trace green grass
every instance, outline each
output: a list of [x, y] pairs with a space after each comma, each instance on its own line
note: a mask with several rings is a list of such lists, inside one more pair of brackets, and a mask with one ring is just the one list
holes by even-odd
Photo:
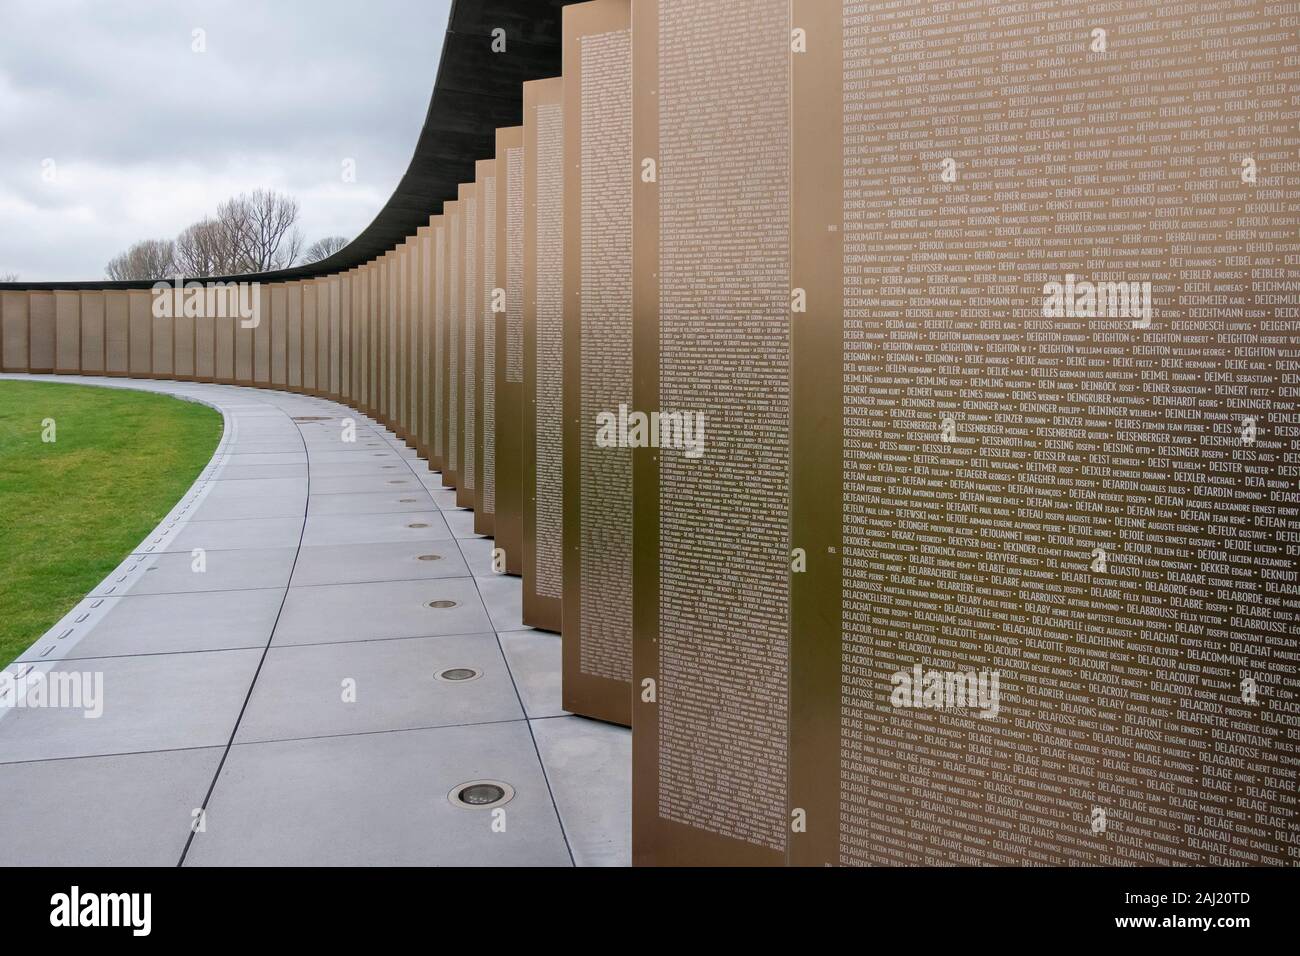
[[[222, 415], [208, 407], [157, 394], [68, 384], [1, 380], [0, 385], [0, 668], [10, 662], [63, 616], [128, 555], [177, 502], [209, 460], [222, 432]], [[54, 419], [56, 441], [42, 441], [45, 419]]]

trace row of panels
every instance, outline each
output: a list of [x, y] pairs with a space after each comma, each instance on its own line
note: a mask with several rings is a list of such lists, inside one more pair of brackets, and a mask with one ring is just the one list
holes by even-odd
[[328, 394], [380, 418], [424, 452], [524, 584], [525, 622], [563, 632], [565, 708], [633, 726], [634, 857], [645, 864], [1080, 864], [1295, 863], [1300, 857], [1300, 646], [1300, 433], [1294, 417], [1300, 355], [1300, 132], [1294, 100], [1300, 49], [1281, 3], [1241, 2], [1222, 32], [1216, 3], [1139, 0], [1102, 12], [1086, 2], [828, 4], [817, 0], [597, 0], [564, 8], [563, 77], [524, 84], [522, 126], [498, 131], [495, 154], [423, 230], [377, 261], [338, 277], [270, 287], [267, 320], [255, 329], [151, 320], [146, 298], [32, 293], [4, 297], [4, 367], [230, 380]]

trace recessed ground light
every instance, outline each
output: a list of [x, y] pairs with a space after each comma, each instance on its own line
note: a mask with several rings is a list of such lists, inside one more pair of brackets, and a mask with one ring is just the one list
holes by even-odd
[[407, 482], [402, 479], [396, 479], [394, 480], [390, 480], [386, 483], [393, 484], [406, 484]]
[[328, 416], [298, 416], [293, 418], [293, 421], [300, 422], [327, 421], [330, 420]]
[[398, 499], [399, 503], [415, 503], [419, 499], [407, 498], [401, 498], [403, 499]]
[[447, 796], [452, 805], [468, 809], [490, 809], [508, 803], [515, 795], [514, 788], [503, 782], [491, 780], [478, 780], [458, 785]]
[[408, 528], [416, 529], [429, 527], [429, 524], [420, 522], [415, 522], [407, 525]]
[[434, 561], [439, 560], [443, 557], [438, 554], [434, 554], [423, 554], [418, 556], [416, 560], [425, 561]]
[[482, 673], [476, 669], [464, 667], [454, 667], [442, 670], [435, 674], [435, 678], [439, 681], [457, 683], [472, 681], [477, 679], [482, 676]]
[[445, 609], [455, 607], [457, 602], [445, 599], [442, 599], [428, 602], [427, 607], [435, 609]]

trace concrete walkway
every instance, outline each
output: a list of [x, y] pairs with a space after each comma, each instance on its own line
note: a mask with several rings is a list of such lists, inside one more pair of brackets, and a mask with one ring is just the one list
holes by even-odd
[[[225, 436], [198, 481], [134, 554], [8, 669], [103, 675], [103, 716], [88, 719], [80, 709], [0, 706], [0, 865], [624, 865], [630, 862], [630, 733], [564, 713], [560, 707], [560, 638], [522, 626], [520, 581], [490, 571], [491, 540], [473, 534], [471, 516], [403, 442], [352, 409], [321, 399], [255, 388], [84, 377], [3, 376], [151, 390], [211, 404], [225, 415]], [[503, 813], [452, 805], [450, 792], [477, 779], [504, 782], [515, 790]], [[451, 682], [436, 676], [446, 668], [473, 668], [478, 678]], [[356, 421], [356, 442], [343, 442], [343, 420]]]

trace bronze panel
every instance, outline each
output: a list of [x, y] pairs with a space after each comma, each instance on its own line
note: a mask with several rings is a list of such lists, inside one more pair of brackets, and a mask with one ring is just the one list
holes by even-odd
[[132, 290], [127, 293], [129, 324], [129, 372], [132, 377], [161, 377], [154, 365], [154, 320], [151, 309], [152, 299], [150, 292], [143, 290]]
[[458, 302], [460, 319], [458, 345], [455, 357], [459, 379], [456, 433], [459, 450], [456, 502], [459, 507], [472, 508], [475, 500], [476, 470], [475, 428], [476, 416], [474, 362], [480, 303], [477, 269], [478, 256], [477, 239], [479, 235], [477, 190], [474, 184], [460, 184], [458, 192], [458, 204], [461, 235], [457, 251]]
[[270, 307], [270, 384], [283, 388], [288, 384], [288, 287], [286, 283], [278, 283], [271, 286], [269, 295]]
[[634, 452], [633, 851], [637, 864], [780, 864], [786, 860], [788, 822], [786, 790], [790, 540], [788, 131], [791, 28], [788, 0], [758, 0], [744, 5], [687, 3], [682, 0], [638, 0], [633, 9], [633, 153], [639, 170], [634, 192], [634, 410], [706, 416], [704, 455], [688, 459], [686, 447], [637, 447]]
[[329, 313], [330, 303], [329, 278], [320, 278], [315, 280], [316, 302], [316, 394], [326, 396], [330, 394], [330, 367], [331, 333]]
[[377, 402], [378, 420], [391, 430], [396, 428], [393, 412], [392, 399], [395, 388], [395, 373], [392, 360], [392, 321], [390, 313], [391, 299], [390, 274], [392, 253], [388, 252], [377, 262], [375, 313], [378, 363], [377, 370]]
[[173, 367], [175, 378], [182, 380], [194, 380], [196, 365], [196, 333], [198, 320], [193, 317], [186, 317], [181, 309], [177, 309], [175, 317], [167, 320], [172, 324]]
[[632, 582], [632, 449], [597, 442], [597, 420], [604, 415], [617, 416], [632, 403], [632, 201], [631, 0], [596, 0], [563, 8], [564, 111], [563, 322], [563, 708], [568, 711], [626, 725], [631, 722]]
[[460, 230], [459, 201], [444, 202], [443, 213], [442, 248], [439, 255], [440, 271], [439, 282], [444, 290], [441, 299], [444, 347], [439, 363], [442, 380], [441, 388], [442, 406], [440, 417], [443, 433], [443, 465], [441, 477], [443, 487], [455, 488], [459, 479], [459, 445], [456, 424], [458, 417], [459, 363], [455, 361], [459, 339], [459, 287], [456, 250], [459, 246]]
[[402, 248], [399, 296], [401, 311], [401, 365], [403, 376], [402, 405], [407, 443], [411, 448], [419, 449], [419, 419], [416, 398], [418, 391], [418, 324], [415, 311], [416, 301], [415, 291], [418, 238], [414, 236], [405, 242]]
[[342, 368], [343, 356], [341, 314], [341, 295], [340, 276], [334, 275], [325, 280], [328, 293], [326, 316], [329, 346], [327, 351], [328, 371], [328, 394], [335, 400], [341, 399], [342, 383]]
[[105, 321], [105, 370], [109, 375], [124, 376], [130, 374], [131, 346], [131, 330], [129, 293], [125, 291], [109, 291], [104, 293]]
[[216, 357], [218, 333], [218, 320], [214, 317], [214, 313], [205, 306], [201, 315], [193, 320], [194, 352], [194, 377], [200, 381], [209, 382], [215, 381], [216, 371]]
[[154, 292], [146, 292], [142, 302], [139, 295], [133, 294], [132, 303], [133, 320], [139, 320], [148, 314], [151, 330], [151, 377], [168, 379], [175, 378], [175, 320], [169, 317], [158, 317], [153, 311], [156, 300]]
[[80, 295], [80, 370], [84, 373], [102, 373], [106, 372], [105, 361], [105, 300], [103, 291], [84, 291]]
[[414, 356], [417, 388], [414, 398], [419, 425], [417, 444], [420, 455], [426, 460], [426, 468], [433, 472], [439, 466], [434, 462], [432, 426], [430, 411], [433, 371], [432, 364], [433, 348], [432, 308], [432, 250], [434, 242], [434, 220], [431, 216], [429, 225], [419, 228], [415, 249], [413, 276], [413, 293], [415, 313], [416, 345]]
[[252, 359], [252, 382], [258, 386], [267, 388], [272, 381], [273, 342], [272, 303], [275, 285], [262, 284], [259, 288], [258, 299], [260, 306], [260, 322], [253, 330]]
[[429, 348], [429, 360], [432, 373], [429, 377], [429, 433], [433, 443], [429, 460], [439, 472], [446, 471], [447, 463], [446, 394], [447, 380], [443, 365], [447, 352], [447, 281], [445, 264], [446, 256], [446, 216], [433, 216], [433, 241], [429, 253], [429, 291], [432, 302], [433, 339]]
[[3, 336], [2, 358], [4, 371], [21, 372], [29, 371], [29, 295], [25, 292], [7, 292], [0, 292], [0, 330]]
[[497, 206], [496, 165], [494, 160], [479, 160], [476, 164], [476, 192], [479, 199], [476, 278], [478, 305], [473, 357], [474, 401], [477, 410], [473, 443], [476, 480], [474, 487], [474, 532], [491, 537], [494, 531], [495, 491], [495, 323], [492, 308], [492, 291], [496, 284], [496, 267], [495, 263]]
[[286, 283], [286, 303], [285, 307], [287, 368], [286, 385], [289, 390], [294, 391], [302, 390], [303, 384], [303, 364], [304, 346], [303, 323], [303, 281]]
[[522, 495], [523, 307], [524, 155], [522, 126], [497, 129], [496, 148], [500, 203], [496, 229], [496, 287], [501, 293], [495, 305], [497, 310], [495, 365], [495, 495], [494, 526], [495, 547], [503, 553], [506, 573], [520, 576], [523, 566], [523, 512]]
[[61, 373], [76, 373], [80, 371], [81, 345], [80, 293], [56, 291], [54, 295], [55, 307], [55, 371]]
[[48, 373], [54, 371], [55, 359], [55, 298], [53, 293], [45, 292], [30, 292], [28, 301], [29, 319], [29, 370], [35, 373]]
[[525, 196], [523, 253], [524, 265], [522, 448], [521, 477], [523, 512], [523, 622], [530, 626], [559, 632], [562, 625], [562, 505], [561, 414], [563, 270], [563, 79], [555, 78], [524, 83]]
[[264, 304], [269, 296], [265, 286], [259, 284], [249, 290], [257, 305], [258, 327], [245, 327], [245, 320], [237, 316], [234, 320], [233, 334], [234, 338], [233, 376], [235, 383], [243, 385], [253, 385], [255, 381], [257, 334], [259, 328], [268, 322]]
[[301, 383], [304, 393], [315, 394], [317, 389], [319, 357], [318, 342], [319, 321], [318, 316], [318, 280], [312, 279], [301, 282], [301, 322], [302, 336]]
[[337, 389], [340, 401], [353, 402], [352, 389], [352, 281], [354, 270], [349, 270], [338, 277], [331, 291], [331, 299], [333, 306], [332, 322], [336, 324], [338, 332], [337, 338], [338, 346], [336, 358], [338, 382]]
[[[217, 314], [207, 321], [212, 325], [214, 337], [213, 377], [216, 382], [227, 384], [233, 384], [235, 380], [235, 342], [238, 320], [234, 314], [226, 315]], [[230, 312], [228, 308], [220, 311]]]

